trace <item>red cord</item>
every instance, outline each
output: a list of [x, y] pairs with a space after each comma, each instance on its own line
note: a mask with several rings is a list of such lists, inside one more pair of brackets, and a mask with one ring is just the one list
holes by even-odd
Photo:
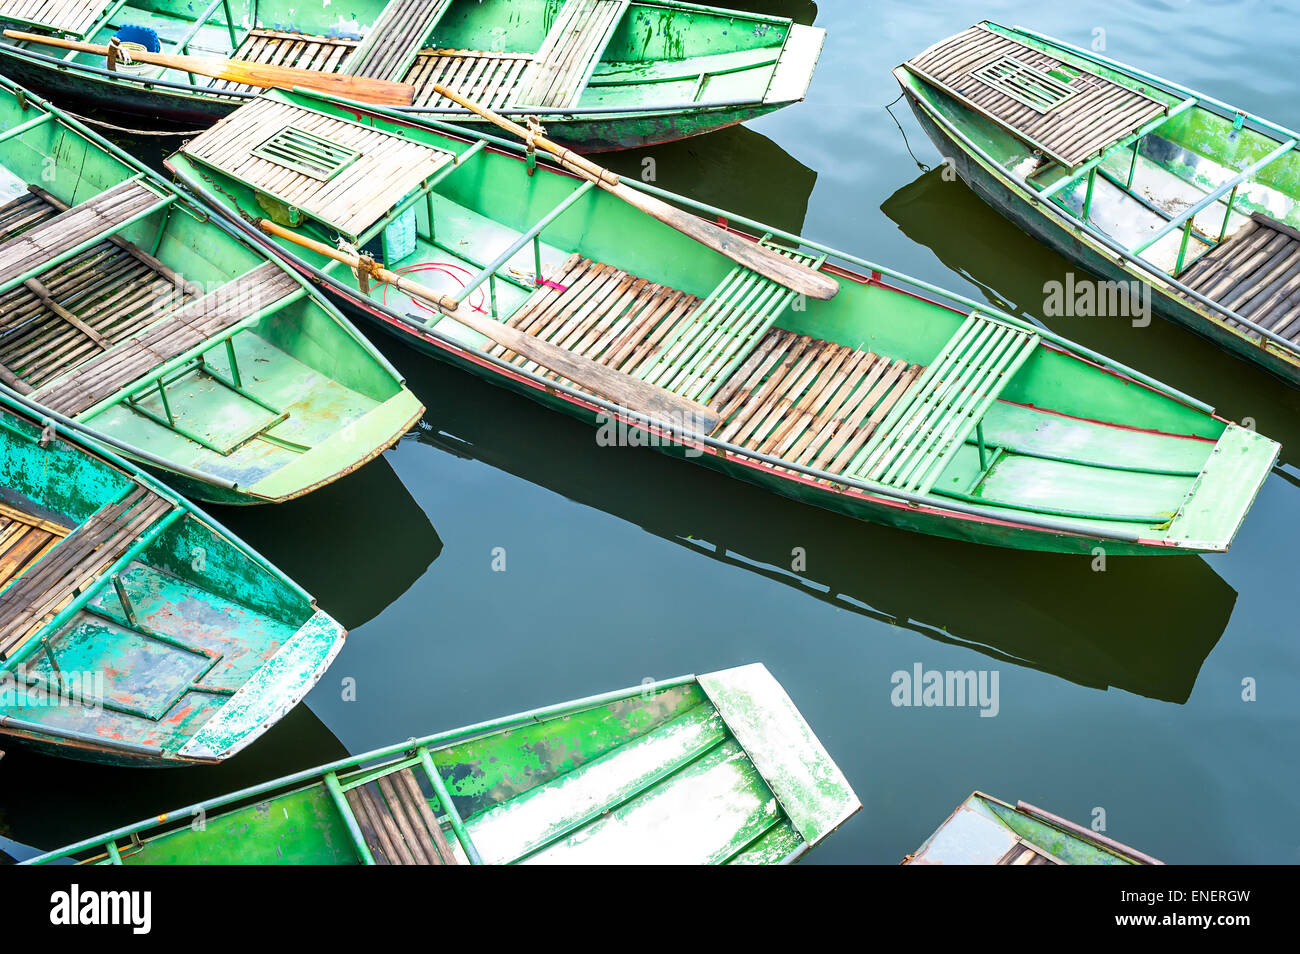
[[[434, 271], [446, 275], [459, 283], [463, 289], [468, 283], [455, 273], [460, 272], [469, 278], [476, 274], [469, 269], [454, 263], [444, 262], [416, 263], [393, 270], [398, 274], [405, 275], [421, 272]], [[489, 314], [482, 306], [486, 299], [486, 294], [481, 285], [475, 290], [478, 296], [478, 304], [470, 303], [471, 309], [482, 314]], [[412, 302], [418, 307], [433, 314], [440, 314], [437, 309], [426, 304], [418, 299], [412, 298]], [[386, 305], [387, 284], [385, 284], [382, 302]]]

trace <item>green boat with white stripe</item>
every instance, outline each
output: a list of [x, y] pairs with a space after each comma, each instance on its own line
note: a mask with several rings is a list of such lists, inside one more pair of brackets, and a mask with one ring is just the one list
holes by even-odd
[[771, 864], [796, 862], [861, 808], [855, 793], [780, 685], [760, 663], [706, 675], [682, 677], [523, 713], [400, 743], [184, 808], [49, 853], [29, 862], [41, 865], [69, 857], [84, 863], [148, 865], [185, 864]]

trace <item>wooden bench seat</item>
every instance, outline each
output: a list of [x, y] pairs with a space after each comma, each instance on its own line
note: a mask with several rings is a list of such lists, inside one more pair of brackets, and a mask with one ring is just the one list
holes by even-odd
[[169, 501], [143, 487], [137, 486], [116, 504], [105, 506], [55, 545], [0, 595], [0, 659], [7, 658], [128, 550], [141, 534], [174, 508]]
[[629, 5], [629, 0], [566, 0], [535, 58], [520, 82], [514, 105], [523, 107], [566, 108], [575, 106]]
[[[297, 33], [268, 29], [253, 29], [248, 32], [232, 56], [236, 60], [330, 73], [342, 72], [358, 44], [356, 40], [344, 38]], [[234, 92], [261, 93], [262, 87], [216, 79], [208, 86], [212, 90], [225, 93]]]
[[81, 36], [95, 23], [108, 7], [110, 0], [0, 0], [0, 18], [10, 19], [29, 24], [43, 26], [65, 34]]
[[408, 71], [418, 51], [425, 43], [431, 31], [451, 5], [451, 0], [390, 0], [373, 27], [369, 30], [347, 63], [346, 73], [381, 80], [397, 81]]
[[434, 87], [440, 85], [454, 90], [492, 109], [499, 110], [511, 105], [518, 85], [535, 56], [530, 53], [437, 49], [421, 50], [403, 81], [415, 87], [413, 106], [433, 108], [457, 108], [453, 102], [435, 91]]

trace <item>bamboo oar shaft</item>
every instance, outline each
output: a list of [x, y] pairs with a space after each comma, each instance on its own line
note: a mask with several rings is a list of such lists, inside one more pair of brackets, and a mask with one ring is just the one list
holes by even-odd
[[[292, 89], [298, 87], [383, 105], [409, 106], [413, 101], [414, 87], [408, 84], [355, 76], [223, 58], [171, 54], [132, 50], [130, 58], [139, 62], [264, 88]], [[108, 57], [110, 50], [108, 46], [5, 29], [4, 36], [10, 39], [31, 42]]]
[[632, 410], [702, 433], [711, 433], [720, 422], [717, 414], [704, 406], [613, 369], [569, 350], [489, 318], [458, 309], [458, 302], [381, 266], [377, 263], [301, 235], [265, 219], [256, 222], [262, 230], [359, 271], [363, 270], [376, 280], [390, 284], [406, 295], [434, 304], [442, 314], [535, 363], [585, 388]]
[[832, 278], [761, 245], [739, 237], [655, 197], [630, 187], [612, 172], [540, 135], [441, 85], [434, 85], [434, 91], [505, 130], [553, 155], [569, 170], [587, 177], [603, 189], [685, 235], [781, 285], [806, 296], [821, 300], [833, 298], [839, 292], [839, 284]]

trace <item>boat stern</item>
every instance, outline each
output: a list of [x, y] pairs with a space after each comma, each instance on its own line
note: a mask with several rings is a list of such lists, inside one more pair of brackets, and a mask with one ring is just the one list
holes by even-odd
[[783, 47], [764, 98], [764, 104], [770, 106], [781, 106], [801, 101], [805, 98], [823, 49], [826, 37], [825, 29], [797, 24], [793, 24]]
[[1240, 425], [1229, 424], [1217, 443], [1201, 473], [1187, 494], [1165, 533], [1165, 544], [1183, 550], [1214, 553], [1227, 551], [1243, 521], [1280, 454], [1280, 444]]
[[780, 684], [762, 664], [753, 664], [698, 677], [699, 685], [772, 792], [803, 842], [785, 861], [791, 861], [824, 839], [862, 807], [850, 784]]
[[305, 495], [360, 468], [392, 446], [420, 420], [425, 406], [403, 385], [397, 393], [339, 429], [326, 439], [254, 483], [245, 492], [259, 502], [279, 503]]
[[318, 611], [229, 698], [227, 702], [193, 734], [176, 755], [177, 760], [192, 762], [217, 762], [231, 757], [253, 742], [299, 703], [316, 684], [341, 650], [347, 631], [328, 614]]

